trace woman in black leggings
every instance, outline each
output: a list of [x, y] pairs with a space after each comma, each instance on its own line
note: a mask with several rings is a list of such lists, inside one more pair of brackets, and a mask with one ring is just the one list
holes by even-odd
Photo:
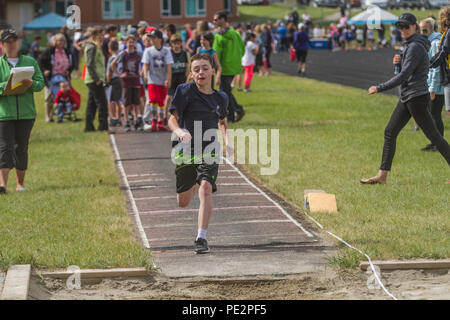
[[404, 13], [399, 18], [396, 24], [406, 42], [406, 48], [401, 58], [398, 54], [394, 58], [394, 64], [400, 63], [401, 67], [401, 71], [390, 80], [377, 86], [370, 87], [368, 91], [369, 95], [391, 89], [399, 85], [401, 86], [401, 92], [400, 99], [391, 117], [384, 134], [385, 138], [380, 169], [376, 176], [368, 179], [362, 179], [360, 183], [367, 184], [382, 184], [386, 183], [387, 175], [391, 168], [392, 162], [395, 152], [397, 136], [408, 122], [412, 116], [420, 126], [427, 137], [437, 148], [450, 166], [450, 146], [439, 132], [435, 124], [427, 107], [429, 100], [429, 94], [427, 84], [427, 79], [429, 64], [428, 51], [430, 47], [430, 43], [427, 38], [415, 32], [419, 31], [415, 16], [409, 13]]

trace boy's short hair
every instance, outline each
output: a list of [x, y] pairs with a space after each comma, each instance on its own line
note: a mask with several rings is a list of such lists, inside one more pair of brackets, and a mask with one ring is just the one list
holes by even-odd
[[191, 58], [191, 68], [193, 63], [193, 62], [199, 60], [205, 60], [209, 62], [212, 68], [213, 68], [213, 62], [212, 58], [209, 54], [205, 53], [196, 53], [198, 54], [194, 54]]
[[182, 40], [181, 36], [177, 34], [173, 34], [170, 38], [170, 41], [171, 43], [176, 42], [182, 42]]
[[166, 30], [167, 30], [173, 34], [176, 34], [176, 26], [174, 24], [170, 24], [166, 26]]
[[40, 41], [42, 39], [41, 36], [37, 36], [33, 39], [36, 41]]
[[117, 38], [113, 38], [109, 40], [108, 47], [111, 51], [115, 52], [119, 50], [119, 41], [118, 43]]
[[226, 22], [228, 19], [228, 13], [225, 11], [220, 11], [215, 14], [218, 16], [218, 19], [224, 19]]
[[110, 24], [112, 25], [108, 25], [106, 29], [107, 34], [108, 33], [112, 32], [116, 30], [120, 30], [119, 29], [117, 25]]
[[128, 42], [128, 40], [132, 40], [136, 41], [136, 36], [135, 36], [132, 34], [128, 34], [125, 39], [126, 42]]

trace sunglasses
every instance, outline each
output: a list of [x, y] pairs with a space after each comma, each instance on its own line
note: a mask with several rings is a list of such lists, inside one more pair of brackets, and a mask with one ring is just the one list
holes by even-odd
[[428, 30], [426, 29], [422, 29], [422, 33], [427, 34], [428, 32]]
[[402, 24], [398, 24], [397, 27], [401, 30], [409, 29], [409, 26], [410, 25], [406, 24], [400, 23]]

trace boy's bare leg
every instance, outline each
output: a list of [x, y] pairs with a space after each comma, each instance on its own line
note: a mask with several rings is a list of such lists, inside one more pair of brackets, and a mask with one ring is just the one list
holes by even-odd
[[178, 206], [180, 207], [184, 207], [188, 206], [192, 199], [197, 189], [198, 185], [197, 184], [193, 186], [193, 187], [186, 191], [181, 193], [178, 193], [177, 196]]
[[207, 180], [202, 180], [201, 183], [198, 194], [199, 194], [200, 203], [198, 219], [198, 229], [202, 229], [207, 230], [210, 220], [212, 213], [212, 186]]

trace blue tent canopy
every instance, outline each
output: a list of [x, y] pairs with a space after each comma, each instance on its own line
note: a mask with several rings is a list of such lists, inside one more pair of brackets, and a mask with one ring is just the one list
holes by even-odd
[[57, 14], [53, 13], [49, 13], [45, 15], [37, 18], [26, 25], [25, 25], [23, 29], [26, 30], [42, 30], [59, 29], [63, 26], [66, 25], [66, 18]]

